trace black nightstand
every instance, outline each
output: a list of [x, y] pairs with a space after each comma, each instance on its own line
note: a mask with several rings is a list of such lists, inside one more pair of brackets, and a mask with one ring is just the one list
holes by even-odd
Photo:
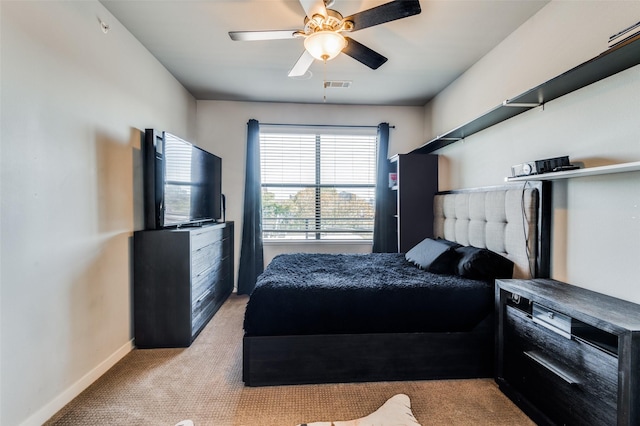
[[549, 279], [528, 280], [496, 280], [496, 380], [502, 391], [536, 422], [542, 424], [589, 425], [640, 425], [640, 305]]

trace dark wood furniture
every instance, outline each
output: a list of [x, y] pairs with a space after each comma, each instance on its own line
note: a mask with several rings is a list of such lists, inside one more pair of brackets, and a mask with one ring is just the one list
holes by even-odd
[[603, 424], [640, 425], [640, 305], [553, 280], [536, 279], [532, 280], [496, 280], [497, 335], [496, 344], [496, 380], [503, 392], [508, 396], [535, 421], [540, 424], [597, 425]]
[[391, 158], [392, 165], [395, 165], [397, 176], [397, 184], [395, 188], [397, 196], [396, 214], [397, 218], [398, 252], [405, 253], [425, 238], [433, 236], [433, 197], [438, 191], [438, 156], [425, 154], [400, 154]]
[[368, 382], [377, 381], [470, 378], [489, 377], [493, 376], [493, 318], [489, 317], [469, 332], [431, 333], [401, 333], [271, 336], [256, 336], [243, 338], [243, 380], [247, 386], [323, 383]]
[[134, 233], [134, 326], [135, 344], [138, 348], [185, 347], [190, 345], [233, 290], [233, 253], [234, 249], [233, 234], [233, 221], [221, 224], [173, 229], [138, 231]]
[[[474, 328], [464, 332], [364, 334], [243, 336], [243, 380], [246, 386], [403, 380], [494, 377], [494, 320], [492, 312]], [[534, 276], [548, 276], [549, 258], [541, 259], [549, 256], [550, 186], [544, 183], [528, 183], [528, 189], [535, 188], [539, 193], [538, 202], [533, 215], [527, 217], [527, 221], [536, 223], [535, 234], [529, 235], [531, 244], [538, 248], [530, 251], [536, 253], [532, 268]], [[449, 191], [441, 195], [451, 196], [481, 194], [483, 188]], [[523, 191], [522, 185], [505, 185], [483, 189], [492, 193], [512, 190]], [[522, 196], [518, 195], [514, 201], [520, 206]], [[517, 227], [522, 228], [522, 218], [518, 218]]]
[[640, 35], [603, 52], [599, 55], [521, 94], [509, 99], [478, 117], [449, 131], [438, 136], [412, 151], [412, 153], [430, 153], [450, 144], [454, 143], [501, 122], [548, 102], [640, 64]]

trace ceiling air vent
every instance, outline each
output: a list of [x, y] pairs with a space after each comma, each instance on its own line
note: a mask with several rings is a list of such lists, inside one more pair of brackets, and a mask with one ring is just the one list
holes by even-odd
[[324, 87], [327, 88], [341, 88], [345, 89], [351, 87], [352, 81], [339, 81], [336, 80], [332, 81], [325, 81], [324, 83]]

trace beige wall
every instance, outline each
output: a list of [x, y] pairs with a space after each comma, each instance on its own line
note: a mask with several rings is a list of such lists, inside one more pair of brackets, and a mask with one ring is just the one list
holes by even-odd
[[[200, 145], [223, 158], [223, 192], [226, 196], [227, 206], [227, 220], [234, 220], [236, 224], [236, 266], [238, 261], [241, 241], [245, 169], [247, 122], [252, 118], [264, 123], [355, 125], [368, 125], [375, 126], [382, 122], [387, 122], [396, 128], [390, 129], [389, 156], [407, 152], [422, 142], [423, 122], [423, 107], [340, 106], [336, 105], [209, 101], [197, 101], [197, 136]], [[265, 265], [277, 254], [296, 251], [331, 252], [370, 252], [372, 245], [343, 244], [300, 244], [285, 246], [281, 244], [265, 245]]]
[[[510, 173], [511, 165], [537, 159], [568, 155], [572, 161], [583, 162], [587, 167], [636, 161], [640, 159], [640, 65], [577, 91], [439, 150], [441, 157], [440, 189], [500, 184]], [[500, 104], [504, 100], [517, 95], [597, 55], [606, 49], [608, 36], [636, 22], [640, 16], [640, 1], [591, 1], [587, 2], [553, 1], [435, 98], [425, 109], [425, 140], [461, 124]], [[640, 288], [637, 283], [640, 275], [640, 198], [640, 172], [574, 179], [554, 183], [554, 206], [552, 275], [556, 279], [640, 303]]]
[[[169, 130], [188, 138], [194, 138], [196, 101], [97, 1], [4, 1], [0, 2], [2, 51], [1, 66], [1, 259], [1, 390], [0, 425], [41, 424], [130, 350], [132, 337], [131, 292], [131, 238], [133, 230], [142, 228], [140, 149], [140, 130], [150, 126]], [[106, 35], [102, 32], [97, 18], [105, 20], [112, 28]]]

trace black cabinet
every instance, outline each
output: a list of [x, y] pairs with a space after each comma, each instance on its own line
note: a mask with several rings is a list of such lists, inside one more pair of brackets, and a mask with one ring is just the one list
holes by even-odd
[[533, 280], [496, 280], [496, 297], [497, 321], [496, 380], [502, 390], [535, 421], [540, 424], [581, 425], [640, 425], [640, 305], [553, 280], [537, 279]]
[[403, 253], [409, 250], [425, 238], [433, 236], [433, 202], [434, 196], [438, 190], [438, 156], [426, 154], [400, 154], [391, 158], [392, 168], [395, 164], [397, 183], [394, 188], [397, 192], [397, 204], [396, 208], [398, 245], [398, 251]]
[[140, 231], [134, 232], [134, 325], [135, 345], [140, 348], [175, 347], [188, 347], [233, 290], [233, 221], [201, 227]]

